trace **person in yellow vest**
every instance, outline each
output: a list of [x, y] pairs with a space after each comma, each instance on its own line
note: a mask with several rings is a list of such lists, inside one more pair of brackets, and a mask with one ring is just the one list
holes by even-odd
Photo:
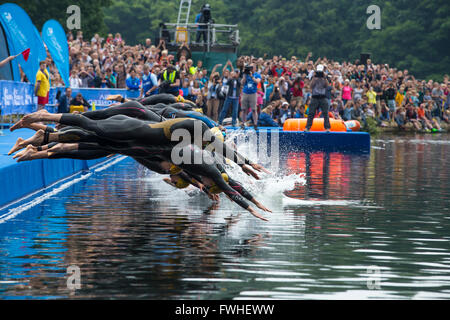
[[166, 93], [171, 94], [175, 96], [179, 96], [180, 77], [179, 73], [175, 68], [173, 65], [169, 65], [167, 68], [161, 75], [159, 82], [160, 93]]
[[36, 75], [35, 94], [38, 98], [38, 110], [40, 110], [44, 108], [46, 104], [48, 104], [49, 100], [50, 82], [49, 80], [50, 78], [49, 74], [46, 67], [46, 63], [45, 61], [41, 61], [40, 63], [40, 67]]

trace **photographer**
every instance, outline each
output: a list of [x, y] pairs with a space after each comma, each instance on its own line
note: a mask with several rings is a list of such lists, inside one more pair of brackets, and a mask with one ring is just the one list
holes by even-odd
[[205, 24], [212, 22], [211, 15], [211, 9], [209, 4], [205, 4], [201, 9], [201, 13], [198, 14], [195, 20], [195, 23], [199, 23], [198, 29], [197, 32], [196, 43], [200, 43], [200, 39], [203, 35], [203, 42], [207, 42], [207, 32], [208, 26]]
[[171, 63], [170, 65], [168, 65], [166, 70], [162, 73], [159, 82], [159, 93], [166, 93], [171, 94], [178, 97], [179, 93], [180, 81], [180, 77], [179, 73]]
[[207, 116], [217, 122], [218, 120], [218, 116], [219, 102], [217, 89], [219, 88], [220, 83], [220, 76], [218, 72], [214, 72], [211, 76], [208, 86], [207, 105]]
[[328, 113], [329, 108], [328, 101], [326, 98], [326, 93], [328, 85], [328, 81], [324, 74], [324, 66], [321, 64], [319, 64], [313, 77], [310, 85], [312, 93], [312, 98], [311, 103], [308, 110], [308, 118], [306, 127], [304, 131], [309, 131], [312, 125], [317, 109], [321, 108], [324, 119], [324, 126], [326, 131], [329, 132], [330, 128], [329, 114]]
[[257, 84], [261, 81], [261, 77], [258, 73], [254, 72], [254, 64], [244, 67], [244, 73], [243, 78], [241, 82], [243, 89], [243, 94], [241, 104], [242, 109], [243, 113], [243, 120], [245, 120], [249, 112], [252, 111], [253, 121], [256, 130], [256, 125], [258, 121], [257, 102]]

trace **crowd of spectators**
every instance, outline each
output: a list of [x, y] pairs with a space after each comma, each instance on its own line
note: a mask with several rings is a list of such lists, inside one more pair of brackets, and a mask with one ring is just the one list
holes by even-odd
[[[143, 45], [128, 46], [118, 32], [114, 37], [111, 33], [105, 40], [97, 34], [87, 42], [80, 30], [75, 36], [69, 33], [67, 37], [70, 50], [70, 88], [122, 88], [137, 91], [141, 97], [161, 92], [162, 84], [169, 82], [171, 89], [198, 104], [208, 116], [221, 123], [231, 117], [232, 125], [282, 126], [287, 118], [307, 118], [311, 96], [310, 83], [317, 65], [322, 63], [329, 85], [325, 94], [330, 106], [329, 112], [334, 119], [359, 120], [363, 126], [371, 117], [378, 126], [396, 125], [403, 129], [409, 122], [418, 130], [440, 130], [442, 122], [449, 123], [449, 80], [446, 74], [442, 83], [417, 79], [406, 70], [398, 70], [386, 64], [375, 64], [369, 59], [365, 62], [338, 62], [324, 57], [313, 61], [311, 52], [304, 59], [286, 58], [279, 56], [259, 58], [247, 56], [238, 57], [235, 68], [229, 60], [225, 65], [217, 64], [210, 73], [203, 66], [202, 61], [193, 62], [189, 46], [183, 42], [176, 55], [170, 55], [163, 39], [156, 45], [148, 38]], [[64, 86], [54, 65], [50, 59], [47, 63], [51, 76], [52, 86]]]

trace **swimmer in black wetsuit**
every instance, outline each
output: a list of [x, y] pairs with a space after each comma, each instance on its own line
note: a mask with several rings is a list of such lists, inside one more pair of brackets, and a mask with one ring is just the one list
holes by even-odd
[[194, 102], [187, 100], [180, 96], [176, 97], [170, 94], [158, 94], [154, 95], [140, 99], [132, 99], [124, 98], [120, 95], [112, 95], [107, 97], [107, 100], [112, 101], [116, 101], [120, 103], [124, 103], [130, 101], [137, 101], [143, 105], [147, 106], [166, 105], [164, 106], [178, 104], [178, 108], [186, 110], [197, 108], [196, 104]]
[[[178, 129], [185, 129], [190, 135], [189, 139], [194, 140], [195, 134], [201, 134], [202, 144], [203, 148], [212, 143], [216, 152], [240, 165], [245, 170], [243, 165], [250, 165], [254, 170], [270, 173], [259, 165], [249, 160], [230, 148], [214, 135], [203, 122], [197, 120], [181, 118], [169, 120], [159, 123], [151, 123], [136, 119], [120, 115], [101, 120], [96, 121], [82, 115], [64, 114], [50, 114], [42, 111], [26, 116], [13, 127], [21, 127], [30, 123], [41, 121], [50, 121], [59, 123], [70, 126], [76, 126], [88, 131], [93, 132], [101, 141], [107, 140], [120, 143], [126, 141], [135, 146], [148, 147], [170, 145], [175, 146], [181, 139], [181, 135], [177, 141], [172, 141], [174, 131]], [[65, 133], [59, 133], [49, 134], [49, 142], [98, 142], [86, 139], [86, 135], [75, 136]], [[10, 152], [10, 154], [24, 147], [29, 144], [38, 145], [42, 144], [43, 136], [44, 132], [38, 131], [35, 136], [16, 145]], [[96, 136], [90, 135], [91, 139]], [[197, 130], [201, 130], [201, 132], [194, 132]]]

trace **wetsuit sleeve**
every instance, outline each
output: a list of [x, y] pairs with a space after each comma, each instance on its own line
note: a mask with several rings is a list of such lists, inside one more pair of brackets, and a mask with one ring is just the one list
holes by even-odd
[[246, 199], [250, 201], [252, 201], [254, 198], [240, 183], [233, 179], [229, 178], [229, 183], [230, 187], [237, 191], [240, 194]]
[[238, 205], [247, 210], [249, 207], [249, 205], [245, 200], [239, 193], [239, 192], [230, 187], [223, 179], [221, 175], [220, 176], [219, 174], [220, 178], [217, 176], [211, 177], [215, 183], [230, 199], [238, 204]]
[[252, 162], [248, 159], [239, 153], [235, 150], [231, 148], [221, 141], [219, 140], [214, 136], [213, 137], [212, 135], [211, 140], [217, 148], [217, 149], [213, 151], [217, 154], [219, 154], [225, 158], [227, 158], [231, 160], [237, 164], [241, 166], [245, 164], [246, 165], [250, 165], [254, 162]]

